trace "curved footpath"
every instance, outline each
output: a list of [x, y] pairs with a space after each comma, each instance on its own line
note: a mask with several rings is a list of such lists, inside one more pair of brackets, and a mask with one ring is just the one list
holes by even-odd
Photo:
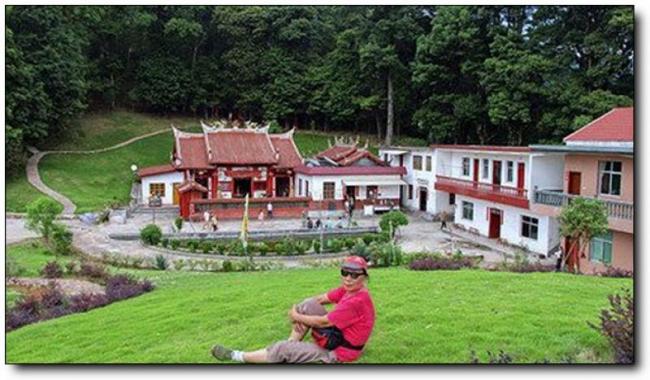
[[91, 150], [77, 151], [66, 150], [60, 151], [40, 151], [34, 147], [27, 147], [32, 154], [27, 163], [26, 167], [27, 181], [40, 191], [54, 199], [64, 206], [63, 215], [73, 216], [77, 206], [68, 198], [45, 185], [40, 176], [38, 170], [38, 163], [46, 154], [91, 154], [102, 153], [121, 148], [137, 141], [160, 134], [170, 132], [166, 129], [153, 132], [136, 137], [110, 147]]

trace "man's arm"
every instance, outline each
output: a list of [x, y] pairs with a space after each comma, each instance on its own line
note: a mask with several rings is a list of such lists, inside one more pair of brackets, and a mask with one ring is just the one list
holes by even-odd
[[298, 313], [294, 304], [289, 313], [290, 319], [294, 322], [303, 324], [310, 327], [322, 328], [332, 326], [332, 324], [327, 317], [327, 315], [320, 316], [316, 315], [307, 315]]
[[327, 293], [325, 293], [314, 297], [317, 302], [322, 305], [329, 304], [333, 303], [332, 302], [327, 296]]

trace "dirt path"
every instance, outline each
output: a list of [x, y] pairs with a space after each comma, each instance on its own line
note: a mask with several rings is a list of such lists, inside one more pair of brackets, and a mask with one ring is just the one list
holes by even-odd
[[76, 205], [68, 198], [45, 185], [40, 176], [38, 170], [38, 163], [46, 154], [92, 154], [101, 153], [121, 148], [137, 141], [160, 134], [170, 132], [166, 129], [153, 132], [136, 137], [110, 147], [91, 150], [75, 151], [66, 150], [60, 151], [40, 151], [32, 146], [27, 148], [32, 154], [27, 163], [26, 171], [28, 182], [45, 194], [56, 200], [64, 206], [62, 215], [73, 215], [76, 209]]

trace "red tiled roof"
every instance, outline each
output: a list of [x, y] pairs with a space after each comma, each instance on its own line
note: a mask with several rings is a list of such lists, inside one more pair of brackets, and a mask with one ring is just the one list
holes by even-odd
[[137, 171], [137, 174], [140, 178], [150, 176], [174, 172], [177, 170], [171, 164], [166, 164], [162, 165], [154, 166], [142, 168]]
[[403, 167], [375, 166], [376, 167], [368, 166], [358, 166], [336, 167], [328, 167], [322, 166], [310, 167], [302, 165], [294, 169], [296, 173], [311, 175], [405, 175], [407, 170]]
[[565, 137], [564, 141], [634, 141], [634, 107], [626, 107], [624, 108], [615, 108], [576, 131]]
[[504, 146], [482, 145], [466, 145], [444, 144], [434, 144], [429, 146], [434, 149], [462, 150], [481, 151], [508, 152], [530, 152], [532, 148], [523, 146]]
[[280, 155], [279, 160], [277, 166], [280, 168], [291, 168], [302, 165], [302, 158], [295, 145], [291, 137], [287, 137], [283, 135], [270, 135], [270, 138], [274, 147], [278, 150]]
[[179, 137], [178, 141], [181, 147], [177, 147], [177, 154], [180, 153], [181, 162], [179, 166], [180, 169], [192, 168], [199, 169], [208, 169], [210, 166], [206, 152], [205, 143], [203, 136], [192, 136], [190, 137]]
[[316, 157], [321, 158], [327, 158], [337, 163], [341, 166], [349, 166], [363, 158], [367, 158], [369, 159], [378, 165], [383, 166], [386, 164], [379, 158], [365, 149], [360, 149], [355, 146], [335, 145], [317, 154]]
[[209, 161], [212, 164], [274, 164], [278, 163], [278, 158], [272, 143], [267, 133], [243, 130], [230, 130], [226, 131], [217, 131], [208, 133], [208, 141], [212, 151], [212, 155]]
[[355, 152], [358, 149], [354, 146], [347, 146], [335, 145], [317, 154], [316, 157], [324, 158], [328, 158], [334, 161], [337, 161]]

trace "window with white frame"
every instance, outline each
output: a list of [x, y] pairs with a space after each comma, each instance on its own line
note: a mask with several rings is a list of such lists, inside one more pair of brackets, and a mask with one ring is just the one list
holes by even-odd
[[512, 161], [507, 161], [506, 164], [506, 181], [509, 182], [513, 182], [514, 180], [514, 162]]
[[421, 171], [422, 169], [422, 156], [416, 156], [418, 155], [414, 156], [413, 157], [413, 169]]
[[622, 162], [618, 161], [601, 161], [599, 164], [600, 194], [609, 195], [621, 195], [621, 190], [622, 166]]
[[462, 204], [462, 217], [463, 219], [472, 220], [473, 222], [474, 210], [474, 204], [470, 202], [463, 201]]
[[462, 175], [465, 176], [470, 176], [470, 158], [468, 157], [463, 157], [462, 160]]
[[432, 157], [430, 156], [426, 156], [426, 171], [432, 172]]
[[613, 232], [609, 231], [603, 235], [597, 236], [593, 238], [590, 243], [590, 260], [596, 262], [600, 262], [606, 264], [611, 264], [612, 260], [612, 233]]
[[485, 179], [489, 177], [489, 160], [487, 159], [483, 159], [482, 162], [482, 178]]
[[521, 224], [521, 236], [532, 239], [537, 240], [538, 238], [538, 232], [539, 222], [537, 218], [522, 215]]

